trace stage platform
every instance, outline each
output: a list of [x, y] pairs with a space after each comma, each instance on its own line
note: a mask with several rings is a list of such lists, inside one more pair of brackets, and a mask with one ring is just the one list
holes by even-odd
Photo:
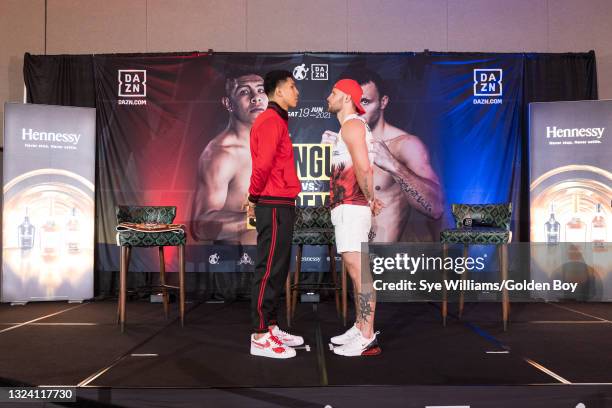
[[382, 354], [374, 357], [348, 358], [334, 355], [328, 346], [329, 338], [344, 330], [337, 316], [333, 302], [299, 305], [293, 331], [304, 336], [310, 351], [299, 348], [297, 358], [284, 361], [252, 357], [249, 353], [249, 302], [217, 303], [189, 302], [185, 328], [178, 323], [175, 303], [169, 320], [164, 319], [162, 305], [133, 300], [127, 304], [127, 331], [122, 334], [116, 324], [116, 301], [108, 300], [76, 304], [62, 302], [32, 303], [25, 306], [0, 305], [0, 386], [77, 385], [78, 403], [48, 404], [44, 406], [101, 406], [147, 407], [152, 406], [325, 407], [415, 406], [528, 407], [612, 407], [612, 304], [592, 303], [513, 303], [511, 310], [511, 323], [507, 332], [502, 331], [500, 305], [492, 303], [467, 304], [461, 321], [453, 313], [446, 328], [441, 325], [439, 306], [433, 303], [383, 303], [378, 305], [377, 320]]

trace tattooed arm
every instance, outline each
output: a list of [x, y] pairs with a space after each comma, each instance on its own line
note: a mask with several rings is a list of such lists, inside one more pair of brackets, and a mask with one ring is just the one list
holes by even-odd
[[404, 134], [385, 143], [378, 140], [374, 142], [375, 164], [383, 170], [388, 172], [406, 195], [411, 205], [418, 211], [433, 219], [438, 219], [442, 214], [443, 210], [442, 195], [438, 177], [431, 167], [428, 151], [418, 137], [412, 135]]

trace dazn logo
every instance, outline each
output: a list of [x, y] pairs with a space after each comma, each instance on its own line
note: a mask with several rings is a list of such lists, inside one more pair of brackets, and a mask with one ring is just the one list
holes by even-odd
[[474, 96], [502, 96], [502, 81], [503, 69], [473, 69], [474, 81]]
[[146, 97], [146, 70], [119, 70], [118, 75], [119, 85], [118, 96], [123, 97]]

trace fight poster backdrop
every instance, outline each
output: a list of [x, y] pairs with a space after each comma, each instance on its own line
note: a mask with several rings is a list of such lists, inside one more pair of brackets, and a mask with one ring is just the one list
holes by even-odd
[[29, 105], [6, 103], [5, 108], [3, 179], [3, 239], [2, 302], [20, 302], [50, 300], [80, 300], [93, 298], [94, 240], [94, 198], [96, 122], [95, 109], [41, 105]]
[[580, 294], [580, 300], [612, 300], [612, 247], [608, 244], [612, 235], [612, 163], [610, 159], [612, 152], [612, 100], [596, 101], [555, 102], [530, 104], [531, 210], [531, 241], [547, 243], [543, 246], [534, 246], [532, 250], [532, 274], [550, 279], [562, 278], [568, 281], [580, 281], [586, 292]]
[[[278, 54], [218, 53], [210, 54], [147, 56], [93, 56], [99, 129], [98, 235], [100, 270], [118, 270], [119, 253], [115, 243], [115, 207], [121, 204], [178, 206], [176, 222], [188, 225], [187, 271], [250, 271], [254, 265], [256, 232], [248, 227], [243, 206], [248, 189], [251, 167], [249, 132], [255, 118], [267, 107], [268, 100], [263, 90], [263, 78], [269, 70], [281, 69], [293, 72], [300, 94], [300, 104], [289, 112], [289, 128], [303, 191], [298, 199], [298, 206], [325, 206], [329, 201], [330, 145], [321, 144], [324, 135], [340, 131], [337, 119], [327, 111], [326, 99], [337, 79], [350, 77], [362, 84], [365, 116], [375, 138], [385, 146], [375, 160], [374, 175], [375, 195], [385, 203], [385, 210], [376, 218], [370, 235], [374, 242], [439, 242], [439, 230], [449, 225], [449, 202], [491, 203], [512, 201], [520, 151], [520, 129], [523, 56], [518, 54], [467, 55], [409, 54]], [[306, 271], [327, 271], [326, 248], [306, 247], [302, 269]], [[129, 269], [135, 271], [157, 271], [157, 260], [153, 252], [135, 251]], [[169, 252], [170, 268], [176, 270], [176, 256]]]

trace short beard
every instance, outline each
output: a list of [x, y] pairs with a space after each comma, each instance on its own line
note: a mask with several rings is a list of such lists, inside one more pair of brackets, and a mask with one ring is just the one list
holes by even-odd
[[339, 109], [335, 109], [332, 105], [328, 105], [327, 111], [330, 113], [335, 114], [339, 112], [341, 110]]

